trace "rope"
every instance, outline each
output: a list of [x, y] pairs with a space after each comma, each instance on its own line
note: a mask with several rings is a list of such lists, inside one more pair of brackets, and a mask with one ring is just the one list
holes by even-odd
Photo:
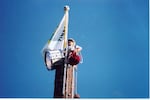
[[75, 87], [74, 78], [74, 69], [75, 69], [73, 65], [72, 68], [73, 66], [72, 71], [72, 77], [73, 75], [72, 80], [72, 98], [74, 98], [74, 85]]
[[83, 63], [83, 57], [81, 52], [79, 52], [79, 54], [81, 58], [80, 64], [81, 63]]
[[77, 94], [77, 67], [76, 65], [75, 76], [75, 94]]

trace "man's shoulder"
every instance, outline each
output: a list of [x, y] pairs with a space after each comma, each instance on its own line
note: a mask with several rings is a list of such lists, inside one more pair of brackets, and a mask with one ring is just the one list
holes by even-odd
[[82, 47], [78, 45], [76, 45], [75, 48], [79, 48], [82, 49]]

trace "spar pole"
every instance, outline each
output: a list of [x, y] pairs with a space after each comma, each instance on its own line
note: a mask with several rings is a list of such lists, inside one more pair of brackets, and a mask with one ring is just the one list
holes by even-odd
[[63, 95], [66, 97], [67, 96], [66, 91], [66, 87], [65, 89], [66, 85], [66, 77], [67, 71], [66, 73], [67, 69], [67, 62], [68, 48], [68, 41], [67, 43], [68, 39], [68, 25], [69, 13], [68, 15], [69, 11], [69, 8], [70, 10], [69, 6], [65, 6], [64, 8], [65, 16], [65, 24], [64, 31], [65, 29], [64, 34], [64, 45], [65, 55], [64, 68], [63, 82]]

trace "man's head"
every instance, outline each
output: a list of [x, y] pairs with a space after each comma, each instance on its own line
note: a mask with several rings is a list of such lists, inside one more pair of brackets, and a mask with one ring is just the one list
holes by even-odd
[[69, 38], [68, 41], [68, 46], [74, 46], [75, 44], [75, 40], [71, 38]]

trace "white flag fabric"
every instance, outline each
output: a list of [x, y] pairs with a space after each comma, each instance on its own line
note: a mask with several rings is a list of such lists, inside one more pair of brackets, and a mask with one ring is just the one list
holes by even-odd
[[50, 50], [64, 50], [64, 45], [67, 45], [65, 44], [66, 42], [67, 36], [68, 34], [67, 33], [68, 31], [66, 27], [69, 27], [67, 26], [68, 24], [68, 13], [65, 13], [65, 14], [62, 19], [59, 25], [56, 30], [53, 34], [51, 38], [51, 39], [48, 40], [48, 41], [42, 50], [43, 55], [45, 51]]
[[64, 7], [65, 13], [61, 21], [53, 34], [46, 44], [42, 50], [42, 56], [44, 57], [44, 61], [47, 68], [49, 70], [56, 69], [53, 67], [61, 64], [64, 62], [64, 59], [61, 58], [66, 58], [64, 57], [68, 54], [66, 53], [65, 54], [65, 56], [63, 51], [67, 52], [68, 44], [67, 46], [68, 30], [68, 17], [69, 19], [68, 15], [69, 7], [67, 6]]

